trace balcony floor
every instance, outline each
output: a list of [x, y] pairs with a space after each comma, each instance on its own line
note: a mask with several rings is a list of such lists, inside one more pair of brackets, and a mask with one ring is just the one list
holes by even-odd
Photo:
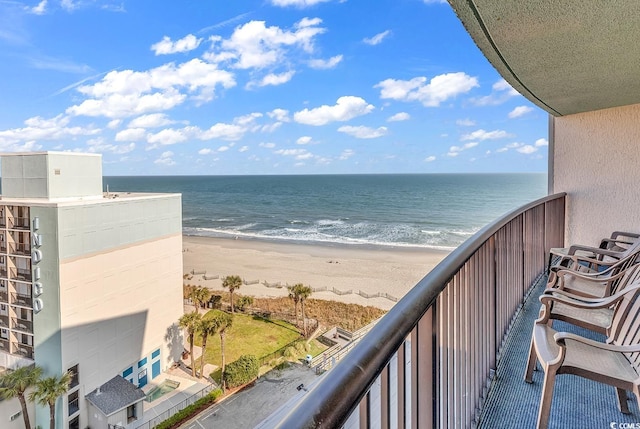
[[[537, 317], [540, 307], [539, 296], [543, 290], [547, 278], [543, 278], [530, 295], [515, 322], [503, 349], [503, 356], [499, 363], [479, 421], [478, 428], [521, 428], [535, 428], [543, 378], [543, 373], [539, 366], [534, 375], [532, 384], [526, 383], [523, 378], [528, 355], [533, 323]], [[617, 407], [615, 388], [569, 374], [561, 374], [556, 379], [549, 428], [598, 428], [619, 427], [618, 425], [610, 426], [612, 422], [640, 423], [640, 412], [635, 396], [630, 392], [628, 404], [631, 414], [622, 414]], [[555, 330], [571, 332], [602, 341], [605, 337], [560, 321], [554, 321]]]

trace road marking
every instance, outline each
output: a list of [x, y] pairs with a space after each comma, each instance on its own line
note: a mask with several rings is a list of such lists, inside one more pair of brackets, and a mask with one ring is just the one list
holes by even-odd
[[206, 429], [197, 419], [196, 422], [202, 429]]

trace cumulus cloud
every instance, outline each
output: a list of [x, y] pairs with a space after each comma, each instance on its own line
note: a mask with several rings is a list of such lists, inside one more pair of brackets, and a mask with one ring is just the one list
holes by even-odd
[[289, 122], [290, 120], [289, 116], [287, 115], [289, 114], [288, 110], [283, 109], [279, 108], [277, 108], [267, 113], [267, 117], [268, 116], [280, 122]]
[[143, 128], [129, 128], [118, 132], [115, 136], [115, 141], [123, 142], [124, 141], [132, 142], [137, 141], [141, 141], [145, 140], [146, 136], [147, 130]]
[[124, 144], [122, 145], [117, 145], [106, 143], [102, 137], [98, 138], [87, 140], [87, 151], [91, 153], [102, 153], [125, 154], [131, 152], [135, 149], [136, 146], [135, 143]]
[[156, 133], [150, 134], [147, 137], [147, 141], [149, 145], [147, 149], [155, 148], [161, 146], [172, 145], [186, 141], [195, 133], [195, 129], [187, 127], [182, 129], [164, 129]]
[[311, 109], [305, 109], [294, 114], [294, 120], [299, 123], [310, 125], [318, 126], [337, 121], [347, 121], [356, 117], [370, 113], [374, 109], [374, 105], [368, 104], [363, 98], [352, 96], [343, 96], [338, 99], [334, 106], [324, 105]]
[[313, 59], [309, 61], [309, 67], [316, 69], [329, 69], [333, 68], [339, 64], [343, 60], [343, 55], [336, 55], [326, 60], [320, 59]]
[[486, 96], [477, 98], [473, 98], [469, 101], [478, 106], [496, 105], [501, 104], [505, 102], [511, 98], [520, 95], [514, 88], [512, 88], [505, 79], [501, 79], [492, 85], [492, 93]]
[[132, 70], [114, 71], [108, 73], [98, 82], [93, 85], [80, 85], [76, 90], [89, 98], [84, 101], [67, 109], [67, 114], [98, 117], [121, 118], [168, 110], [181, 104], [190, 96], [195, 100], [202, 101], [211, 100], [217, 87], [229, 88], [235, 86], [236, 82], [232, 73], [218, 69], [216, 65], [206, 63], [199, 59], [194, 59], [178, 65], [171, 63], [143, 72], [137, 72]]
[[194, 35], [190, 34], [174, 42], [168, 36], [164, 36], [161, 41], [156, 43], [151, 46], [151, 50], [154, 51], [155, 55], [163, 55], [188, 52], [197, 48], [203, 40], [200, 38], [196, 38]]
[[274, 73], [271, 73], [263, 77], [261, 81], [257, 85], [262, 87], [270, 85], [275, 86], [283, 84], [291, 80], [295, 73], [295, 71], [290, 71], [278, 74]]
[[427, 84], [427, 77], [417, 77], [410, 80], [405, 80], [387, 79], [376, 84], [373, 88], [380, 88], [380, 97], [384, 99], [392, 99], [402, 101], [418, 101], [427, 107], [437, 107], [443, 102], [469, 91], [473, 88], [478, 86], [477, 78], [470, 76], [462, 72], [444, 74], [433, 77]]
[[289, 156], [293, 157], [297, 160], [305, 160], [310, 159], [314, 157], [314, 155], [305, 149], [281, 149], [274, 152], [276, 154], [284, 156]]
[[288, 48], [299, 48], [308, 53], [312, 53], [316, 36], [325, 32], [324, 28], [320, 27], [322, 20], [318, 18], [304, 18], [295, 24], [292, 31], [275, 26], [266, 27], [265, 21], [251, 21], [236, 28], [229, 39], [223, 39], [218, 36], [211, 36], [212, 50], [205, 55], [205, 59], [214, 62], [230, 62], [232, 67], [240, 69], [260, 69], [286, 63]]
[[508, 113], [508, 117], [513, 119], [514, 118], [520, 117], [534, 110], [532, 108], [528, 106], [516, 106], [512, 111]]
[[81, 136], [90, 136], [98, 134], [102, 131], [91, 126], [86, 127], [74, 126], [70, 126], [70, 117], [63, 115], [59, 115], [53, 118], [46, 119], [39, 116], [33, 117], [24, 121], [24, 127], [5, 130], [0, 131], [0, 150], [12, 152], [21, 149], [35, 150], [41, 147], [37, 142], [48, 141], [62, 141], [73, 140]]
[[547, 139], [542, 138], [535, 141], [535, 146], [537, 147], [541, 147], [548, 146], [548, 142]]
[[385, 38], [391, 34], [391, 30], [386, 30], [386, 31], [379, 33], [375, 35], [370, 38], [364, 38], [363, 41], [366, 44], [374, 46], [380, 44]]
[[436, 157], [434, 156], [429, 156], [424, 159], [424, 162], [432, 162], [436, 160]]
[[249, 147], [245, 145], [245, 146], [240, 147], [238, 150], [238, 152], [242, 153], [248, 151], [249, 149]]
[[175, 165], [175, 163], [173, 159], [174, 153], [170, 151], [164, 151], [160, 156], [160, 157], [155, 160], [154, 161], [155, 164], [159, 165], [170, 166]]
[[270, 143], [270, 142], [268, 143], [260, 143], [259, 146], [262, 147], [269, 149], [274, 148], [276, 145], [274, 143]]
[[454, 157], [458, 155], [462, 152], [477, 146], [479, 142], [469, 142], [471, 143], [467, 143], [462, 146], [451, 146], [448, 151], [447, 156], [452, 157]]
[[357, 138], [363, 139], [367, 139], [376, 138], [386, 135], [388, 131], [386, 127], [380, 127], [376, 129], [371, 128], [364, 126], [343, 126], [337, 129], [340, 132], [342, 132]]
[[26, 7], [27, 12], [33, 14], [38, 15], [42, 15], [46, 13], [47, 9], [48, 0], [43, 0], [35, 6], [33, 7]]
[[525, 154], [530, 154], [535, 152], [539, 149], [537, 147], [530, 145], [524, 145], [516, 149], [519, 152]]
[[404, 112], [400, 112], [393, 115], [387, 119], [388, 122], [405, 121], [410, 119], [410, 115], [408, 113]]
[[209, 148], [203, 148], [198, 151], [198, 154], [203, 155], [208, 155], [212, 153], [212, 150]]
[[511, 137], [511, 135], [504, 130], [500, 130], [486, 131], [484, 129], [480, 129], [467, 134], [466, 134], [461, 137], [461, 141], [474, 140], [481, 140], [479, 141], [487, 140], [491, 140]]
[[339, 160], [346, 160], [355, 155], [355, 151], [354, 151], [351, 149], [345, 149], [341, 154], [339, 157]]
[[169, 119], [166, 114], [160, 113], [156, 113], [154, 114], [142, 115], [130, 121], [128, 125], [129, 128], [155, 128], [172, 124], [176, 122]]
[[303, 145], [311, 143], [312, 139], [312, 137], [308, 136], [303, 136], [299, 138], [296, 141], [297, 144]]

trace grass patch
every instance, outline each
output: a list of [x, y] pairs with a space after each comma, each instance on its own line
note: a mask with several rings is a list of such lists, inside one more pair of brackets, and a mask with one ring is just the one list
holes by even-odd
[[[282, 320], [267, 320], [254, 316], [236, 313], [233, 317], [233, 326], [225, 332], [225, 353], [226, 363], [233, 362], [243, 355], [254, 355], [259, 358], [269, 354], [300, 338], [300, 332], [292, 325]], [[221, 362], [220, 335], [216, 335], [208, 338], [205, 354], [205, 362], [220, 366]], [[201, 339], [198, 335], [195, 341], [196, 345], [201, 346]], [[203, 316], [208, 317], [211, 312]]]

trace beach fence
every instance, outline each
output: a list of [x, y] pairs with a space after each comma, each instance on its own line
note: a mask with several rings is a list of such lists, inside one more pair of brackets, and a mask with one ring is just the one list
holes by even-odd
[[212, 384], [204, 387], [204, 388], [175, 405], [162, 412], [156, 414], [156, 416], [151, 416], [155, 408], [163, 406], [161, 404], [145, 412], [144, 417], [147, 421], [135, 428], [138, 429], [152, 429], [165, 420], [171, 417], [188, 406], [193, 404], [199, 399], [205, 396], [218, 387]]

